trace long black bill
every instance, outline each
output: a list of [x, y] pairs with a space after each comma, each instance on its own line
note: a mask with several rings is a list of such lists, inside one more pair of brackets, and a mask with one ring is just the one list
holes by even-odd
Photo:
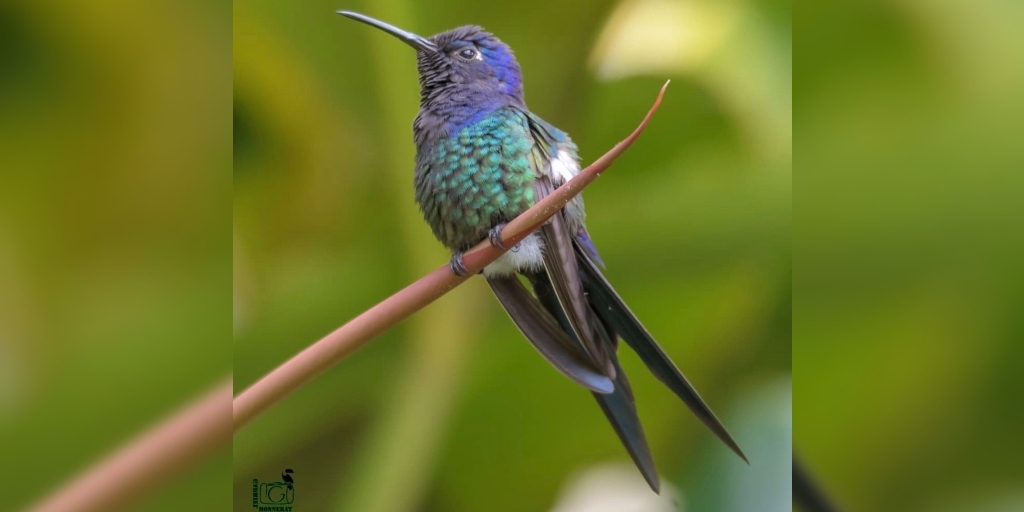
[[427, 53], [434, 53], [438, 51], [438, 47], [428, 39], [410, 32], [403, 30], [389, 24], [361, 14], [349, 11], [342, 11], [337, 11], [337, 13], [349, 18], [356, 20], [374, 27], [386, 32], [392, 35], [418, 50]]

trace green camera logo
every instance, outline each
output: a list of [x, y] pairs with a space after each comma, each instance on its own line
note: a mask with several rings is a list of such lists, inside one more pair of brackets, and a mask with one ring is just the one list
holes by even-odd
[[281, 481], [271, 482], [261, 482], [257, 479], [253, 479], [252, 486], [252, 506], [262, 511], [270, 512], [274, 511], [290, 512], [295, 499], [295, 488], [292, 469], [285, 469], [281, 474]]

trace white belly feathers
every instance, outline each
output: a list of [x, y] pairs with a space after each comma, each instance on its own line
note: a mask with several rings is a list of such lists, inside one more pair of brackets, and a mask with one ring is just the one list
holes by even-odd
[[520, 270], [526, 271], [539, 270], [543, 268], [543, 242], [538, 234], [534, 233], [529, 236], [494, 262], [484, 268], [484, 275], [489, 277], [493, 276], [497, 277], [510, 275]]

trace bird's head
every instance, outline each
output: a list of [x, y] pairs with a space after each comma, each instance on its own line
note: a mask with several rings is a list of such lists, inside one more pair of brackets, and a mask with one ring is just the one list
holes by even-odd
[[358, 13], [338, 11], [343, 15], [385, 31], [416, 49], [421, 93], [421, 101], [424, 105], [437, 100], [464, 97], [478, 101], [523, 103], [523, 93], [521, 71], [510, 47], [479, 26], [463, 26], [426, 38]]

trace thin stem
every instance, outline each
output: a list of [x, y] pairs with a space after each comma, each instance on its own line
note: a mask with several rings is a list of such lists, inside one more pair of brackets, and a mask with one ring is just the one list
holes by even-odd
[[183, 471], [230, 442], [229, 420], [226, 409], [232, 394], [232, 382], [228, 380], [212, 389], [179, 412], [121, 448], [30, 509], [31, 512], [98, 512], [123, 508], [173, 476]]

